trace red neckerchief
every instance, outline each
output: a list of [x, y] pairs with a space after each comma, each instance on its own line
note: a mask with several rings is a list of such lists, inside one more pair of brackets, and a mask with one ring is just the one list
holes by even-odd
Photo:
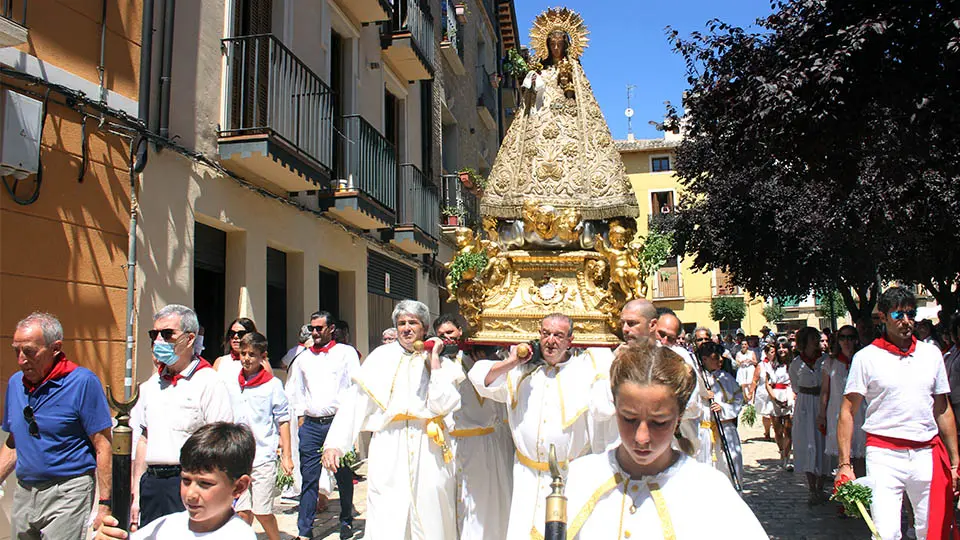
[[844, 353], [840, 352], [837, 356], [837, 360], [838, 360], [842, 363], [849, 368], [852, 359], [846, 356]]
[[230, 355], [233, 360], [238, 361], [240, 360], [240, 356], [239, 352], [237, 352], [231, 349], [230, 351]]
[[901, 350], [898, 346], [887, 340], [885, 335], [875, 339], [872, 343], [872, 345], [876, 346], [890, 353], [902, 358], [907, 357], [913, 354], [916, 348], [917, 340], [915, 336], [911, 336], [911, 340], [909, 348], [905, 351]]
[[23, 386], [28, 393], [32, 393], [47, 382], [53, 380], [61, 379], [78, 367], [76, 364], [68, 360], [62, 351], [55, 354], [55, 362], [50, 371], [38, 384], [34, 385], [25, 379], [22, 379]]
[[311, 350], [314, 354], [327, 353], [336, 344], [335, 340], [331, 339], [327, 344], [323, 346], [319, 346], [315, 345], [311, 346]]
[[[167, 367], [162, 365], [157, 369], [161, 379], [168, 381], [172, 386], [176, 386], [178, 381], [189, 377], [201, 369], [213, 367], [204, 359], [197, 357], [199, 361], [191, 371], [189, 364], [181, 373], [171, 374], [165, 369]], [[183, 372], [187, 372], [186, 376]]]
[[242, 370], [238, 375], [238, 379], [241, 390], [248, 388], [251, 388], [259, 386], [271, 380], [274, 377], [265, 369], [261, 368], [259, 372], [253, 377], [247, 380]]

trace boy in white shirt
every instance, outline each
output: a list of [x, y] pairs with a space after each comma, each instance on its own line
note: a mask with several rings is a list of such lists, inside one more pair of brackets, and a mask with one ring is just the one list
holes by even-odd
[[186, 510], [158, 518], [130, 535], [117, 527], [117, 520], [111, 516], [104, 517], [103, 525], [97, 533], [96, 540], [123, 540], [129, 537], [133, 540], [174, 540], [193, 539], [256, 540], [256, 535], [251, 527], [235, 514], [232, 507], [233, 501], [249, 488], [250, 474], [257, 446], [248, 426], [224, 422], [217, 422], [200, 427], [184, 444], [180, 453], [181, 475], [180, 495]]
[[279, 442], [281, 453], [281, 467], [288, 476], [293, 470], [289, 423], [290, 417], [288, 403], [283, 384], [263, 367], [267, 358], [267, 338], [258, 332], [249, 332], [240, 341], [240, 360], [242, 369], [237, 379], [229, 383], [236, 397], [237, 419], [251, 428], [256, 444], [256, 453], [253, 464], [251, 485], [249, 490], [242, 494], [234, 509], [250, 524], [255, 515], [270, 540], [280, 540], [280, 534], [277, 520], [273, 513], [273, 500], [277, 496], [276, 483], [276, 455]]

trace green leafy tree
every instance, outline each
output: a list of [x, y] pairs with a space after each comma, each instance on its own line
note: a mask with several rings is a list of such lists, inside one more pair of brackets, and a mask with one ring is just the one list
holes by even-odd
[[767, 321], [772, 323], [781, 321], [784, 319], [786, 311], [782, 305], [775, 301], [774, 301], [769, 304], [765, 305], [762, 310], [762, 314]]
[[652, 276], [664, 265], [669, 257], [673, 255], [674, 251], [673, 233], [664, 231], [659, 229], [652, 229], [644, 239], [642, 248], [639, 255], [639, 264], [641, 272], [645, 275]]
[[832, 291], [828, 293], [821, 293], [817, 294], [817, 298], [816, 315], [821, 318], [834, 319], [843, 317], [847, 310], [845, 302], [841, 294], [837, 291]]
[[[773, 14], [758, 21], [755, 34], [714, 20], [705, 32], [682, 38], [673, 30], [668, 37], [686, 62], [689, 88], [684, 101], [684, 138], [677, 151], [676, 170], [685, 188], [674, 233], [678, 251], [691, 255], [696, 269], [725, 268], [737, 284], [764, 296], [805, 296], [811, 290], [838, 290], [854, 319], [869, 320], [883, 282], [898, 278], [925, 284], [947, 312], [957, 308], [960, 286], [960, 129], [960, 3], [934, 0], [853, 2], [775, 1]], [[663, 128], [673, 129], [680, 125], [675, 115]]]
[[714, 297], [711, 303], [710, 315], [713, 320], [724, 323], [731, 324], [742, 320], [746, 313], [746, 306], [742, 297], [730, 296]]

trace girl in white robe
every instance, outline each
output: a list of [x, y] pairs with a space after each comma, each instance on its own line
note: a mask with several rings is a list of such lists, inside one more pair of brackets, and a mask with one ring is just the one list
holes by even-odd
[[673, 449], [671, 444], [678, 433], [681, 413], [695, 386], [693, 371], [672, 350], [656, 347], [650, 340], [640, 340], [637, 344], [620, 349], [611, 371], [611, 379], [621, 443], [605, 453], [585, 456], [571, 463], [566, 487], [568, 524], [567, 538], [585, 540], [612, 538], [637, 538], [691, 540], [716, 536], [718, 531], [734, 531], [738, 540], [759, 540], [768, 538], [759, 522], [728, 481], [719, 471], [696, 461], [685, 454], [692, 447], [687, 439], [678, 439], [683, 452]]
[[[859, 337], [855, 327], [846, 324], [837, 331], [839, 350], [836, 356], [830, 358], [824, 362], [822, 376], [821, 413], [825, 414], [826, 431], [825, 454], [832, 457], [832, 466], [836, 466], [838, 456], [837, 433], [838, 419], [851, 361], [853, 356], [859, 348]], [[850, 461], [858, 477], [866, 475], [866, 434], [863, 428], [866, 410], [866, 403], [864, 399], [854, 416], [853, 436], [851, 440]]]

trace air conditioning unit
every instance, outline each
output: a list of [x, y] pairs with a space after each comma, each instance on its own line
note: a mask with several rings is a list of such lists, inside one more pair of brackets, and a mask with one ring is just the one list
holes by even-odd
[[42, 110], [42, 102], [7, 88], [1, 94], [3, 116], [0, 143], [0, 175], [11, 175], [20, 180], [38, 172], [39, 163]]

